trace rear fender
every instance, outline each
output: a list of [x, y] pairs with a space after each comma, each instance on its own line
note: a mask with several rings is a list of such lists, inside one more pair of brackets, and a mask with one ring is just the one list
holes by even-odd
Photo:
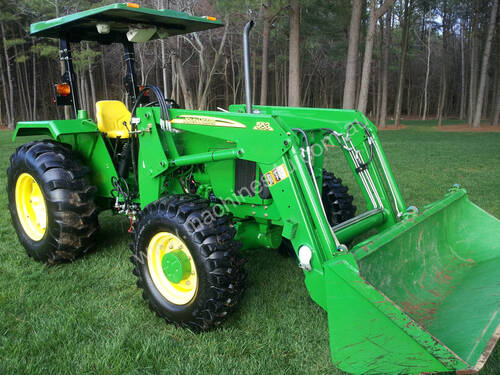
[[104, 198], [112, 198], [111, 192], [113, 188], [111, 181], [112, 178], [118, 176], [110, 154], [96, 124], [92, 121], [87, 119], [74, 119], [72, 120], [57, 120], [47, 121], [19, 122], [16, 127], [13, 137], [13, 141], [19, 136], [33, 136], [37, 135], [51, 138], [59, 142], [70, 144], [74, 150], [79, 154], [83, 161], [91, 170], [90, 178], [92, 183], [97, 189], [97, 196]]
[[74, 119], [72, 120], [56, 120], [44, 121], [22, 122], [18, 122], [13, 135], [13, 141], [19, 136], [28, 136], [39, 135], [48, 136], [55, 140], [59, 140], [60, 136], [65, 135], [88, 133], [98, 133], [99, 131], [96, 124], [92, 121], [87, 119]]

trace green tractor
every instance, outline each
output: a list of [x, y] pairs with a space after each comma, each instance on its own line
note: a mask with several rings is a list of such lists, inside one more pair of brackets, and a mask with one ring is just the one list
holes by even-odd
[[[25, 143], [11, 156], [7, 187], [12, 221], [22, 245], [33, 259], [50, 264], [77, 259], [95, 245], [99, 212], [108, 209], [127, 216], [131, 223], [133, 272], [151, 309], [166, 321], [199, 332], [219, 326], [241, 299], [245, 276], [240, 250], [255, 248], [288, 249], [297, 257], [310, 297], [328, 313], [332, 363], [340, 369], [355, 374], [390, 374], [456, 371], [463, 373], [480, 371], [500, 336], [500, 221], [470, 202], [464, 189], [454, 185], [442, 199], [419, 209], [405, 205], [379, 140], [376, 127], [362, 113], [352, 110], [251, 106], [248, 38], [252, 23], [248, 23], [244, 31], [246, 105], [232, 105], [227, 112], [182, 110], [156, 86], [139, 86], [134, 68], [134, 43], [221, 27], [221, 23], [210, 17], [194, 17], [178, 11], [148, 9], [129, 3], [114, 4], [31, 25], [31, 35], [60, 39], [60, 56], [66, 67], [62, 84], [56, 85], [56, 103], [72, 107], [74, 119], [18, 123], [13, 138], [37, 135], [46, 140]], [[79, 105], [77, 85], [69, 44], [82, 41], [123, 44], [127, 72], [125, 82], [131, 108], [119, 101], [96, 102], [96, 122]], [[332, 145], [340, 147], [366, 202], [366, 212], [356, 215], [351, 197], [340, 179], [323, 169], [325, 148]], [[377, 233], [349, 247], [354, 238], [376, 228]]]

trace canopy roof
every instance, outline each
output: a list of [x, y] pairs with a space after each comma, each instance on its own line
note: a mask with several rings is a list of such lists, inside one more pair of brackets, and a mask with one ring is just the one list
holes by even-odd
[[[186, 13], [167, 9], [159, 10], [144, 8], [132, 3], [119, 3], [88, 10], [57, 18], [32, 24], [30, 28], [31, 35], [43, 37], [49, 37], [67, 40], [71, 42], [78, 42], [82, 40], [91, 41], [96, 41], [103, 44], [127, 41], [127, 33], [131, 27], [156, 27], [156, 31], [150, 39], [156, 39], [205, 30], [222, 26], [221, 22], [212, 17], [201, 17], [191, 16]], [[104, 25], [109, 25], [109, 32], [98, 32], [97, 24]]]

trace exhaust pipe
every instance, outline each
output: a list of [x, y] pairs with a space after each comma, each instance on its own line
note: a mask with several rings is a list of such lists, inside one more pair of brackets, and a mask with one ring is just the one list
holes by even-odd
[[250, 64], [249, 36], [249, 34], [254, 25], [254, 21], [252, 20], [245, 25], [243, 35], [243, 41], [244, 63], [244, 75], [245, 85], [246, 107], [246, 113], [252, 113], [252, 104], [251, 87]]

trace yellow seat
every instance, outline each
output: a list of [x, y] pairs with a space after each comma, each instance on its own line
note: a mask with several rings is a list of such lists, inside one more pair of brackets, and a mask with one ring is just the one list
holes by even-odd
[[128, 138], [129, 134], [124, 122], [129, 123], [131, 119], [131, 114], [126, 107], [123, 102], [115, 100], [105, 100], [96, 102], [96, 110], [97, 124], [100, 131], [107, 134], [108, 138]]

